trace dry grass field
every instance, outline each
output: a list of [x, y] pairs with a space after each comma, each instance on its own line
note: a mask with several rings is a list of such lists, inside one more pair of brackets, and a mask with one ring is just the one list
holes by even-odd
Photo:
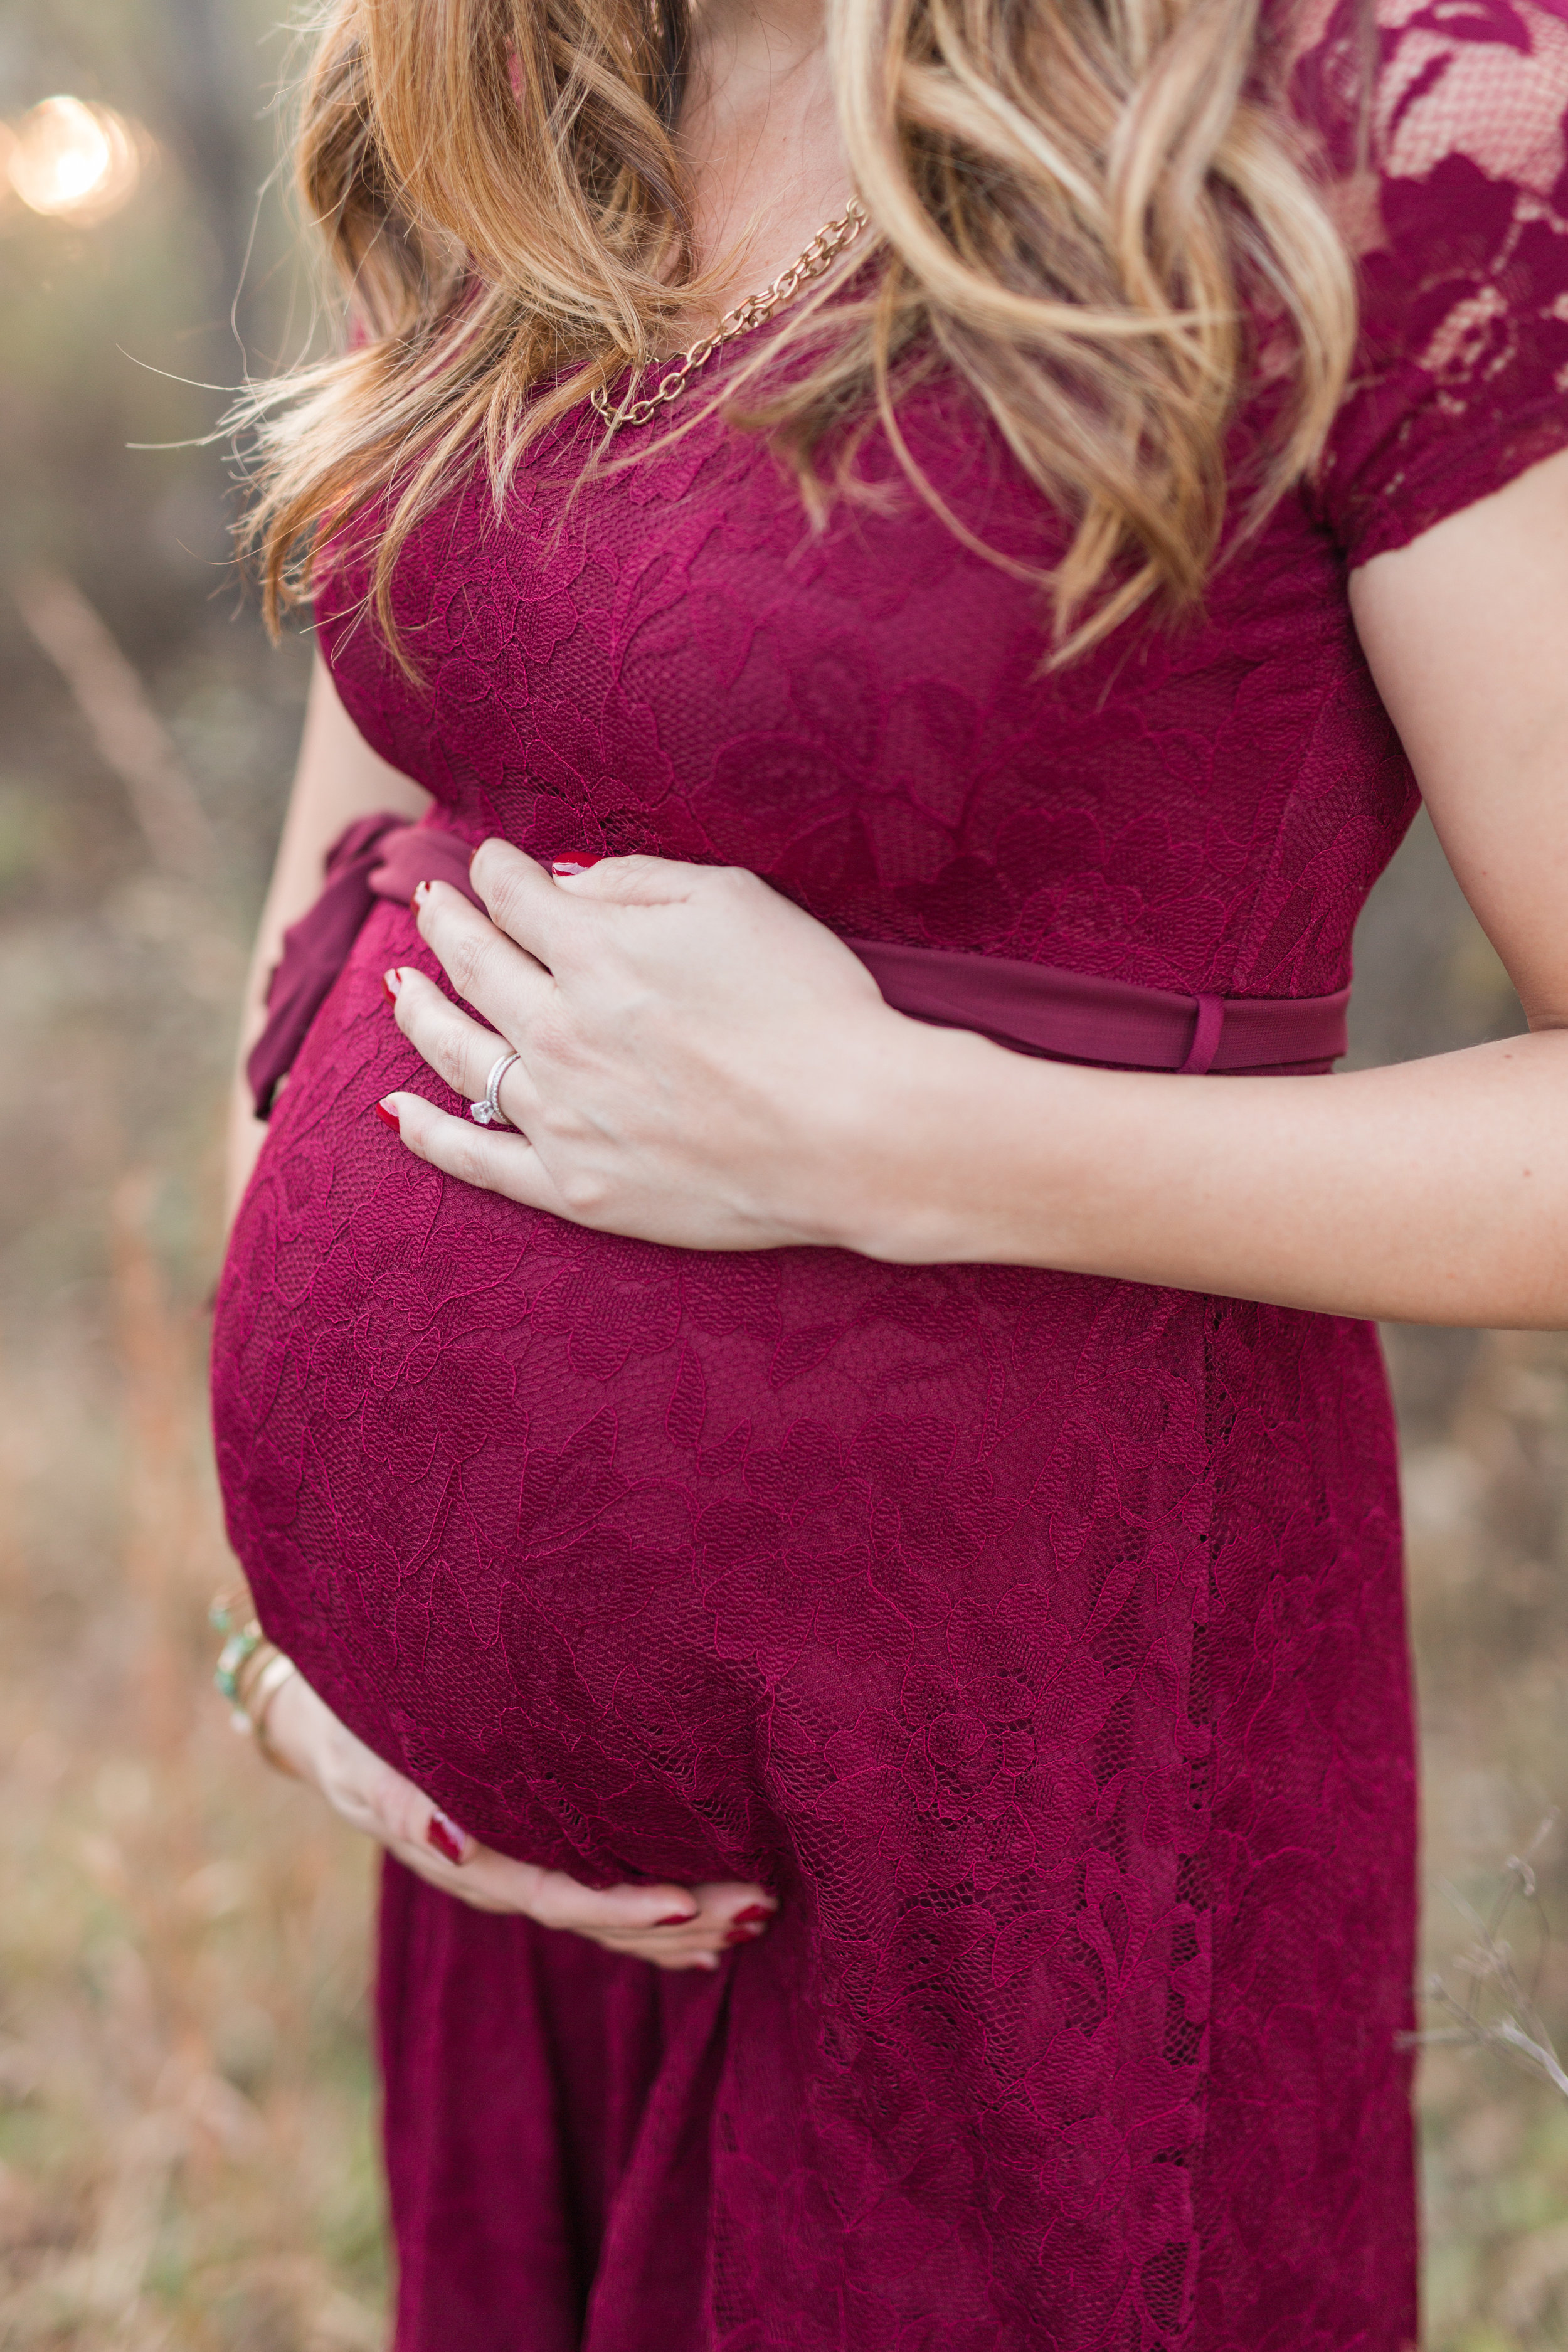
[[[0, 820], [0, 856], [11, 850], [0, 908], [0, 996], [5, 999], [0, 1163], [0, 2334], [4, 2347], [366, 2347], [379, 2343], [383, 2263], [366, 2038], [367, 1856], [234, 1738], [210, 1685], [209, 1598], [228, 1580], [204, 1431], [206, 1299], [216, 1266], [216, 1113], [256, 869], [246, 823], [214, 826], [229, 871], [197, 887], [153, 866], [59, 681], [34, 677], [35, 739], [11, 742]], [[242, 632], [243, 676], [226, 673], [228, 632], [169, 686], [181, 751], [244, 799], [254, 778], [265, 826], [285, 767], [300, 664], [267, 656]]]

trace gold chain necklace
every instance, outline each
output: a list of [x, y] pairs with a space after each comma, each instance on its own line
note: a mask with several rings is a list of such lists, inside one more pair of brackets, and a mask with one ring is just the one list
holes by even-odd
[[641, 426], [649, 423], [662, 405], [675, 402], [684, 391], [692, 373], [705, 365], [716, 351], [770, 320], [803, 287], [822, 275], [858, 237], [868, 218], [858, 200], [853, 198], [844, 213], [822, 227], [801, 255], [763, 292], [751, 295], [723, 317], [716, 330], [668, 362], [652, 363], [665, 371], [652, 394], [634, 399], [642, 367], [635, 369], [627, 395], [619, 407], [613, 406], [603, 385], [591, 392], [591, 405], [608, 427], [608, 437], [626, 426]]

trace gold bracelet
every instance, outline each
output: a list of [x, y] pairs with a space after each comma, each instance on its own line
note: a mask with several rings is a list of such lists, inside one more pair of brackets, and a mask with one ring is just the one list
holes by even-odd
[[281, 1686], [299, 1672], [293, 1661], [276, 1648], [258, 1675], [249, 1697], [247, 1709], [258, 1750], [268, 1766], [289, 1777], [298, 1777], [295, 1769], [272, 1742], [267, 1725], [271, 1705]]

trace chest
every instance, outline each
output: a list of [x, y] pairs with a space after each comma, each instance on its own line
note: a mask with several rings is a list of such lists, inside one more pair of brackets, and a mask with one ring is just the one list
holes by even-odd
[[481, 485], [421, 529], [398, 571], [398, 618], [423, 676], [414, 687], [394, 670], [372, 629], [323, 627], [341, 692], [371, 740], [479, 834], [496, 830], [542, 856], [587, 849], [746, 865], [844, 932], [1058, 961], [1170, 986], [1336, 987], [1360, 903], [1409, 818], [1409, 779], [1354, 642], [1334, 552], [1295, 502], [1281, 508], [1259, 542], [1216, 574], [1205, 615], [1179, 628], [1127, 627], [1082, 662], [1051, 670], [1040, 591], [1016, 566], [1050, 561], [1052, 521], [997, 468], [974, 458], [938, 487], [1015, 569], [975, 550], [899, 480], [813, 528], [795, 488], [767, 452], [715, 422], [587, 485], [572, 436], [542, 452], [498, 519]]

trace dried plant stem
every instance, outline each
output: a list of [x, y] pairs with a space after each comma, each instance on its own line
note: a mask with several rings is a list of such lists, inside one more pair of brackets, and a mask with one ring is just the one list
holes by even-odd
[[201, 802], [139, 677], [99, 614], [69, 580], [55, 572], [33, 572], [15, 583], [16, 603], [32, 636], [60, 673], [92, 734], [99, 753], [127, 791], [132, 812], [156, 863], [171, 875], [192, 881], [210, 877], [217, 868], [216, 844]]
[[1467, 1996], [1459, 1999], [1438, 1973], [1427, 1978], [1426, 1998], [1454, 2021], [1447, 2027], [1428, 2030], [1407, 2037], [1414, 2045], [1458, 2045], [1489, 2049], [1521, 2065], [1568, 2100], [1568, 2076], [1532, 1994], [1520, 1978], [1511, 1947], [1500, 1933], [1513, 1903], [1521, 1899], [1534, 1908], [1542, 1932], [1542, 1960], [1551, 1934], [1540, 1902], [1532, 1858], [1557, 1824], [1555, 1812], [1542, 1821], [1525, 1856], [1509, 1856], [1500, 1894], [1489, 1918], [1484, 1918], [1450, 1885], [1444, 1890], [1473, 1929], [1475, 1940], [1458, 1963], [1470, 1979]]

